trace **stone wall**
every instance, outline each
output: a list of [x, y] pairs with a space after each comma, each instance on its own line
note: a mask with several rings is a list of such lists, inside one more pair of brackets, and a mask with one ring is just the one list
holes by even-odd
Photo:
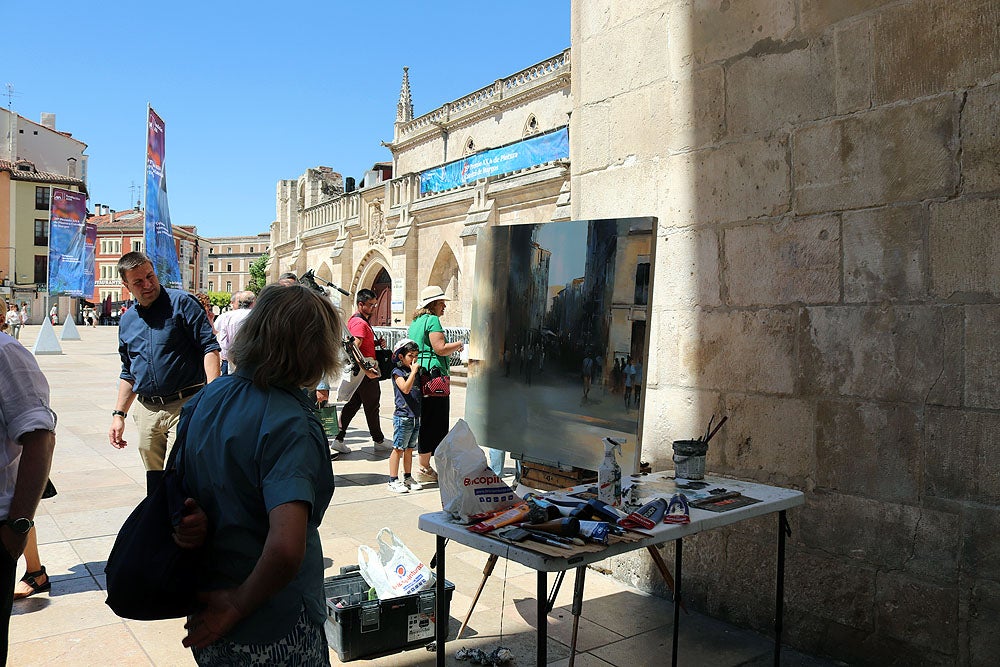
[[[670, 441], [699, 434], [713, 412], [731, 417], [710, 448], [709, 468], [719, 472], [803, 489], [808, 503], [791, 514], [784, 637], [795, 647], [860, 664], [994, 665], [1000, 650], [1000, 401], [1000, 131], [1000, 4], [993, 0], [656, 0], [633, 2], [576, 0], [572, 10], [573, 94], [571, 141], [573, 218], [658, 215], [652, 339], [645, 418], [644, 457], [658, 468], [670, 467]], [[766, 632], [772, 620], [775, 520], [771, 518], [686, 540], [685, 583], [688, 605]], [[614, 561], [618, 576], [660, 593], [665, 591], [643, 556]]]

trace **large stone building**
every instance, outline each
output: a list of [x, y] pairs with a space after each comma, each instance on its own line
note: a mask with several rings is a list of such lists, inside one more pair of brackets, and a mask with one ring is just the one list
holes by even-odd
[[[791, 512], [784, 636], [792, 645], [859, 665], [993, 665], [1000, 654], [1000, 475], [1000, 356], [996, 342], [1000, 316], [1000, 4], [993, 0], [653, 0], [646, 2], [572, 2], [573, 110], [570, 130], [573, 218], [657, 215], [657, 244], [643, 450], [655, 468], [670, 468], [671, 441], [701, 434], [712, 413], [731, 417], [708, 451], [710, 470], [798, 488], [806, 492], [806, 507]], [[768, 632], [773, 612], [776, 521], [773, 517], [684, 539], [686, 605]], [[638, 553], [609, 564], [619, 577], [665, 592], [647, 557]]]
[[[471, 316], [471, 289], [464, 289], [475, 265], [475, 238], [479, 227], [501, 221], [543, 222], [568, 217], [569, 160], [552, 160], [512, 172], [501, 172], [441, 190], [421, 189], [421, 174], [465, 158], [567, 127], [571, 105], [569, 86], [569, 50], [503, 79], [418, 117], [414, 117], [408, 74], [405, 70], [391, 143], [392, 163], [380, 163], [367, 173], [357, 189], [326, 167], [311, 169], [296, 180], [280, 181], [277, 187], [277, 219], [271, 227], [272, 262], [268, 273], [272, 280], [286, 270], [302, 275], [307, 269], [353, 293], [362, 288], [373, 288], [380, 296], [380, 312], [373, 318], [376, 325], [407, 326], [421, 288], [431, 283], [443, 287], [452, 297], [446, 324], [467, 327]], [[342, 305], [346, 310], [354, 306], [346, 296]]]
[[[1000, 165], [1000, 5], [994, 0], [653, 0], [572, 3], [572, 97], [566, 83], [570, 52], [413, 120], [405, 84], [394, 135], [392, 177], [354, 192], [317, 194], [310, 205], [281, 205], [271, 236], [277, 259], [270, 273], [311, 268], [351, 290], [391, 280], [392, 318], [406, 321], [418, 290], [429, 281], [447, 287], [457, 300], [448, 316], [456, 325], [468, 321], [467, 279], [475, 252], [473, 232], [478, 225], [510, 220], [593, 219], [648, 215], [658, 217], [642, 450], [655, 469], [671, 468], [671, 441], [700, 435], [712, 414], [731, 418], [709, 448], [709, 469], [734, 476], [795, 487], [806, 492], [806, 507], [790, 512], [784, 638], [794, 646], [860, 665], [990, 665], [1000, 653], [999, 475], [1000, 359], [995, 342], [1000, 319]], [[773, 615], [776, 522], [772, 516], [685, 539], [684, 591], [687, 605], [769, 633]], [[439, 193], [419, 193], [419, 173], [473, 151], [515, 140], [517, 132], [560, 127], [570, 113], [570, 159]], [[638, 552], [606, 563], [616, 576], [654, 592], [667, 593], [649, 557]], [[520, 89], [528, 101], [508, 104]]]

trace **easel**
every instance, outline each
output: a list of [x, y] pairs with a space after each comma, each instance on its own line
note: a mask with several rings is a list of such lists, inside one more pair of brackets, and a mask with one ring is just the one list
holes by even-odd
[[[574, 590], [571, 611], [573, 618], [572, 635], [570, 648], [569, 667], [574, 666], [578, 634], [579, 619], [582, 613], [583, 596], [586, 566], [582, 566], [575, 569]], [[495, 567], [499, 556], [491, 553], [483, 570], [483, 577], [473, 598], [466, 616], [455, 638], [459, 639], [470, 621], [472, 614], [484, 588]], [[687, 611], [682, 602], [677, 596], [674, 580], [664, 560], [655, 546], [646, 546], [647, 551], [675, 599], [686, 613]], [[567, 571], [559, 571], [547, 599], [545, 610], [546, 615], [551, 612], [565, 575]]]

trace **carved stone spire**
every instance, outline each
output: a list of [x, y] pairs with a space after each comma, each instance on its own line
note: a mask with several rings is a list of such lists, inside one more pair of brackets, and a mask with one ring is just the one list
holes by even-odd
[[407, 122], [413, 119], [413, 108], [408, 75], [408, 67], [403, 66], [403, 75], [399, 101], [397, 105], [397, 113], [396, 122]]

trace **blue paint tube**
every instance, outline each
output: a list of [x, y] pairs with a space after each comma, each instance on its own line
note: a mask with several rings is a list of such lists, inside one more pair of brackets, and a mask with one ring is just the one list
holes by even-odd
[[602, 544], [607, 544], [610, 530], [609, 523], [602, 521], [580, 521], [580, 536], [588, 540]]

